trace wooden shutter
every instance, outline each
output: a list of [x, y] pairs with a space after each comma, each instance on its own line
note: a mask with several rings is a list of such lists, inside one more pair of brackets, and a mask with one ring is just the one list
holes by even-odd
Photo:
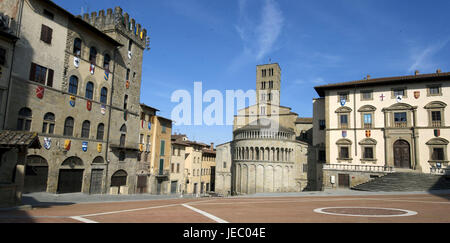
[[47, 85], [47, 86], [52, 87], [53, 84], [53, 80], [54, 72], [52, 69], [48, 69]]
[[53, 32], [51, 28], [47, 27], [47, 43], [50, 44], [51, 44], [52, 40], [52, 32]]
[[51, 44], [52, 38], [52, 29], [47, 26], [43, 25], [42, 24], [41, 33], [41, 40], [45, 42], [46, 43]]
[[28, 78], [32, 81], [35, 81], [36, 65], [35, 63], [31, 63], [30, 74], [30, 78]]

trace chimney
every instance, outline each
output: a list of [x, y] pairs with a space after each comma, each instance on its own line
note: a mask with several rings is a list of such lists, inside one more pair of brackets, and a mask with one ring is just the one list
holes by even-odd
[[415, 70], [415, 75], [419, 75], [420, 71], [419, 73], [419, 70]]
[[211, 144], [210, 149], [213, 150], [214, 150], [214, 143], [211, 142]]
[[437, 69], [436, 73], [439, 74], [442, 72], [441, 69]]

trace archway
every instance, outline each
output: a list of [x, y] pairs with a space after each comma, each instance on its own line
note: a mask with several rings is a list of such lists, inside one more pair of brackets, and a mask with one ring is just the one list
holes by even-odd
[[58, 183], [58, 187], [57, 192], [60, 193], [72, 193], [81, 192], [82, 190], [84, 167], [83, 161], [77, 157], [69, 157], [63, 162], [59, 171]]
[[394, 155], [394, 166], [397, 168], [411, 168], [410, 144], [407, 141], [403, 140], [398, 140], [394, 143], [393, 147]]
[[27, 157], [27, 161], [26, 165], [24, 183], [24, 193], [40, 192], [44, 192], [47, 190], [48, 170], [48, 164], [46, 159], [40, 156], [35, 155], [31, 155]]
[[127, 194], [122, 190], [126, 189], [127, 181], [127, 176], [128, 176], [127, 172], [123, 170], [119, 170], [114, 173], [111, 178], [111, 187], [113, 188], [117, 188], [117, 194], [122, 194], [124, 193]]

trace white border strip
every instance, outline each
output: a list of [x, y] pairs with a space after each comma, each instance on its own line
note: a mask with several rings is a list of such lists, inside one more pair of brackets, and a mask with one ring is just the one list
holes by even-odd
[[83, 222], [84, 223], [98, 223], [98, 222], [91, 220], [78, 216], [72, 216], [74, 217], [69, 217], [72, 219]]
[[[313, 211], [317, 213], [333, 215], [342, 216], [365, 217], [400, 217], [417, 215], [418, 213], [413, 211], [401, 209], [387, 208], [366, 207], [325, 207], [327, 208], [322, 208], [314, 209]], [[328, 209], [341, 209], [343, 208], [352, 208], [371, 209], [375, 209], [392, 210], [406, 212], [405, 214], [393, 215], [364, 215], [346, 214], [332, 213], [328, 212], [324, 212], [323, 210]]]
[[196, 212], [203, 215], [204, 216], [209, 218], [219, 223], [230, 223], [213, 215], [203, 211], [190, 206], [186, 204], [183, 204], [181, 205]]

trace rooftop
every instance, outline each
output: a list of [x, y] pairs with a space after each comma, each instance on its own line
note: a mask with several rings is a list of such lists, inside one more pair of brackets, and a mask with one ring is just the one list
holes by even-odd
[[325, 90], [362, 87], [373, 86], [388, 84], [397, 84], [417, 82], [437, 81], [444, 80], [448, 80], [450, 77], [450, 72], [442, 73], [439, 69], [436, 73], [426, 74], [419, 74], [403, 76], [389, 77], [380, 78], [372, 79], [369, 77], [365, 79], [361, 80], [345, 82], [324, 85], [315, 87], [316, 92], [322, 97], [326, 96], [325, 95]]

